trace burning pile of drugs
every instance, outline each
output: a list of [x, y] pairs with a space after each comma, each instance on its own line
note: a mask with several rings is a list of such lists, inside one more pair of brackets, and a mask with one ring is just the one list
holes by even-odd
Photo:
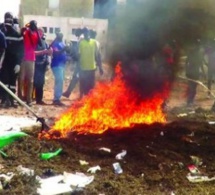
[[75, 103], [59, 117], [56, 121], [51, 130], [40, 135], [41, 137], [50, 138], [60, 138], [67, 137], [68, 133], [72, 132], [76, 132], [84, 134], [90, 133], [95, 134], [100, 134], [109, 129], [113, 129], [118, 130], [122, 129], [126, 127], [131, 127], [136, 124], [151, 124], [156, 122], [165, 123], [166, 121], [165, 115], [162, 110], [162, 104], [167, 95], [168, 94], [166, 90], [155, 94], [140, 101], [140, 98], [138, 94], [126, 85], [125, 81], [121, 78], [123, 77], [120, 64], [118, 64], [115, 71], [116, 75], [112, 82], [98, 83], [95, 88], [90, 94], [86, 96], [81, 100]]

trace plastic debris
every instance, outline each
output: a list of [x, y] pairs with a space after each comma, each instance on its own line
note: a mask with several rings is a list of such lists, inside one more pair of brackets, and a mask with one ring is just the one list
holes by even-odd
[[15, 174], [13, 172], [9, 172], [6, 174], [0, 174], [0, 178], [4, 178], [6, 182], [8, 182], [12, 179]]
[[8, 131], [9, 132], [14, 132], [21, 131], [22, 128], [27, 127], [38, 125], [39, 125], [38, 121], [37, 123], [34, 117], [18, 117], [6, 115], [1, 115], [0, 118], [1, 129], [0, 130], [0, 135], [3, 134]]
[[62, 194], [70, 192], [74, 191], [73, 190], [68, 184], [61, 183], [57, 183], [56, 185], [56, 182], [53, 186], [53, 183], [50, 183], [46, 185], [42, 184], [41, 184], [40, 188], [37, 189], [37, 193], [40, 195], [53, 195]]
[[102, 147], [98, 149], [104, 151], [110, 153], [111, 153], [111, 149], [103, 147]]
[[148, 154], [149, 156], [155, 158], [157, 158], [157, 156], [153, 154], [149, 153]]
[[[73, 173], [64, 172], [63, 174], [43, 179], [38, 176], [36, 177], [38, 181], [40, 184], [40, 188], [37, 189], [37, 193], [38, 193], [41, 195], [54, 195], [66, 193], [70, 192], [74, 192], [78, 190], [78, 187], [82, 188], [89, 184], [94, 180], [94, 176], [88, 176], [82, 173], [78, 173], [72, 174]], [[74, 189], [70, 187], [71, 185], [76, 187]]]
[[10, 183], [11, 180], [15, 174], [13, 172], [9, 172], [6, 174], [1, 174], [0, 177], [0, 190], [6, 190], [11, 188]]
[[[78, 188], [82, 188], [89, 184], [94, 180], [94, 176], [86, 176], [86, 175], [82, 173], [78, 173], [72, 174], [73, 173], [64, 172], [63, 174], [43, 179], [38, 176], [36, 178], [40, 184], [40, 188], [37, 189], [37, 193], [41, 195], [53, 195], [62, 194], [70, 192], [75, 192], [81, 190], [83, 190]], [[71, 185], [76, 187], [74, 188], [76, 189], [71, 188]]]
[[187, 113], [180, 113], [182, 114], [178, 114], [177, 117], [183, 117], [187, 116]]
[[117, 174], [119, 174], [123, 173], [123, 171], [120, 165], [120, 163], [116, 162], [117, 163], [113, 163], [114, 172]]
[[89, 184], [94, 180], [94, 176], [88, 176], [83, 173], [77, 172], [74, 174], [66, 172], [63, 173], [64, 177], [63, 181], [68, 184], [73, 186], [80, 187], [84, 187]]
[[1, 149], [6, 146], [12, 143], [18, 139], [22, 137], [29, 135], [23, 132], [8, 132], [10, 133], [5, 133], [5, 134], [0, 136], [0, 149]]
[[183, 167], [185, 166], [183, 162], [178, 162], [178, 166], [181, 168], [185, 168]]
[[125, 156], [127, 153], [127, 151], [126, 150], [122, 150], [122, 152], [116, 155], [116, 159], [118, 160], [122, 160]]
[[182, 136], [181, 140], [182, 138], [182, 142], [183, 141], [190, 143], [195, 143], [190, 137], [186, 136]]
[[95, 172], [102, 169], [101, 168], [98, 164], [97, 166], [92, 167], [87, 170], [87, 172], [93, 173], [97, 173]]
[[53, 170], [51, 169], [47, 169], [43, 171], [43, 173], [42, 178], [46, 178], [50, 177], [55, 176], [55, 174]]
[[184, 117], [188, 116], [188, 114], [192, 115], [190, 114], [195, 114], [197, 112], [193, 111], [191, 111], [187, 113], [181, 113], [176, 116], [179, 117]]
[[41, 195], [54, 195], [66, 193], [74, 191], [73, 190], [70, 186], [69, 184], [63, 183], [58, 183], [63, 180], [63, 175], [59, 175], [57, 176], [51, 177], [46, 179], [42, 179], [39, 177], [37, 177], [37, 181], [38, 180], [40, 184], [40, 188], [37, 189], [37, 193]]
[[191, 133], [186, 136], [192, 137], [196, 136], [195, 135], [194, 131], [193, 133], [192, 131]]
[[6, 190], [11, 188], [10, 183], [11, 180], [15, 174], [13, 172], [9, 172], [5, 174], [0, 174], [0, 190]]
[[197, 174], [201, 174], [201, 173], [198, 168], [194, 165], [189, 165], [188, 168], [191, 173], [197, 175]]
[[34, 170], [27, 168], [26, 168], [21, 165], [19, 165], [16, 169], [19, 173], [24, 175], [33, 176], [34, 174]]
[[194, 156], [190, 156], [190, 157], [195, 165], [197, 166], [201, 166], [203, 164], [202, 159], [198, 158], [200, 157]]
[[190, 173], [187, 174], [187, 178], [190, 182], [194, 183], [207, 181], [211, 181], [215, 180], [215, 177], [213, 177], [209, 178], [208, 176], [200, 175], [193, 175]]
[[84, 160], [79, 160], [79, 162], [82, 166], [87, 165], [90, 163]]
[[41, 177], [37, 176], [36, 177], [37, 181], [40, 183], [45, 185], [46, 183], [48, 186], [49, 183], [53, 183], [53, 184], [61, 182], [63, 180], [64, 176], [62, 174], [60, 175], [59, 175], [43, 179]]
[[3, 171], [5, 167], [4, 166], [4, 165], [0, 164], [0, 172], [2, 169]]
[[62, 150], [62, 148], [60, 148], [54, 152], [42, 153], [40, 156], [41, 159], [44, 160], [48, 160], [58, 155], [59, 155], [59, 154]]
[[189, 114], [195, 114], [197, 112], [194, 110], [189, 112], [187, 113]]
[[215, 124], [215, 121], [209, 121], [208, 124], [213, 125]]
[[186, 176], [189, 181], [193, 183], [201, 182], [206, 181], [211, 181], [215, 180], [215, 176], [213, 177], [208, 177], [207, 175], [203, 175], [195, 165], [192, 165], [188, 166], [188, 168], [190, 172], [191, 173], [186, 174], [188, 175]]

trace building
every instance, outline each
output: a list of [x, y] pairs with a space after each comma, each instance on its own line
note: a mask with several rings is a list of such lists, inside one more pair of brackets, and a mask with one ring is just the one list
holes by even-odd
[[102, 54], [105, 55], [105, 46], [107, 41], [108, 21], [107, 19], [101, 19], [93, 18], [94, 4], [94, 0], [34, 0], [21, 0], [20, 10], [20, 14], [22, 25], [28, 24], [27, 23], [32, 20], [36, 20], [39, 26], [44, 28], [46, 34], [46, 38], [49, 43], [54, 40], [56, 32], [59, 31], [63, 32], [65, 41], [68, 42], [77, 38], [74, 36], [75, 29], [85, 27], [85, 26], [89, 28], [97, 31], [97, 38], [100, 43], [101, 47]]

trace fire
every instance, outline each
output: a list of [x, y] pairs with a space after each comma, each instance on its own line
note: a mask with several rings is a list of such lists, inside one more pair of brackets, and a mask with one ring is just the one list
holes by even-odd
[[116, 75], [113, 81], [105, 83], [98, 83], [89, 95], [85, 96], [82, 100], [78, 101], [72, 105], [69, 109], [64, 112], [55, 123], [52, 128], [47, 134], [43, 135], [43, 137], [50, 138], [50, 135], [54, 132], [59, 132], [61, 138], [66, 137], [69, 132], [76, 132], [84, 134], [91, 133], [96, 134], [100, 134], [104, 132], [109, 129], [119, 130], [126, 127], [131, 127], [135, 124], [151, 124], [156, 122], [165, 123], [166, 119], [164, 114], [162, 111], [161, 106], [163, 102], [163, 98], [165, 94], [160, 93], [149, 99], [141, 102], [137, 102], [138, 94], [128, 88], [122, 78], [121, 67], [119, 63], [115, 70]]

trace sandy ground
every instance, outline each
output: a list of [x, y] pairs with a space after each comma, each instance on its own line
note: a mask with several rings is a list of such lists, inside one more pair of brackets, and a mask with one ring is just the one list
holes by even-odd
[[[199, 86], [195, 102], [196, 106], [188, 110], [185, 106], [186, 100], [186, 82], [179, 80], [173, 84], [171, 95], [169, 99], [169, 107], [168, 120], [175, 122], [164, 124], [159, 124], [147, 125], [141, 124], [121, 131], [111, 130], [99, 135], [78, 135], [72, 132], [67, 139], [54, 140], [38, 139], [39, 129], [27, 130], [28, 136], [23, 138], [1, 149], [9, 156], [5, 157], [0, 154], [0, 170], [1, 174], [11, 172], [15, 173], [14, 177], [8, 182], [1, 178], [0, 183], [4, 188], [0, 190], [0, 194], [13, 195], [36, 195], [39, 185], [35, 175], [45, 178], [52, 176], [61, 174], [65, 171], [70, 173], [81, 172], [89, 176], [94, 176], [94, 181], [83, 189], [72, 188], [77, 190], [71, 194], [90, 195], [128, 195], [135, 194], [144, 195], [148, 194], [157, 195], [200, 195], [204, 194], [213, 195], [215, 190], [214, 185], [214, 181], [195, 183], [188, 181], [187, 177], [190, 165], [196, 167], [202, 175], [210, 178], [215, 176], [215, 156], [214, 150], [215, 126], [207, 123], [215, 120], [214, 113], [209, 111], [213, 103], [213, 99], [208, 99], [205, 89]], [[53, 94], [53, 76], [49, 70], [46, 81], [44, 100], [49, 105], [39, 106], [34, 104], [31, 108], [39, 117], [43, 117], [48, 120], [58, 116], [68, 107], [60, 107], [51, 105]], [[20, 106], [15, 109], [0, 109], [0, 115], [4, 116], [8, 115], [16, 117], [26, 117], [34, 120], [33, 115], [23, 107]], [[52, 152], [60, 148], [64, 149], [59, 156], [45, 161], [40, 159], [40, 154], [46, 152]], [[21, 165], [26, 168], [34, 170], [35, 174], [34, 176], [23, 176], [18, 173], [17, 167]], [[78, 87], [69, 99], [62, 98], [62, 101], [69, 107], [75, 100], [78, 96]], [[121, 174], [116, 173], [113, 168], [113, 163], [120, 163], [122, 170]], [[88, 169], [97, 165], [101, 166], [101, 170], [94, 174], [88, 172]], [[116, 157], [122, 150], [126, 150], [126, 154], [123, 159], [117, 161]], [[98, 79], [109, 79], [109, 70], [106, 65], [104, 77], [98, 77]], [[65, 76], [65, 89], [68, 84], [70, 75], [70, 67]], [[102, 147], [111, 149], [110, 153], [99, 149]], [[85, 161], [90, 164], [84, 165], [80, 165], [80, 160]], [[185, 114], [184, 117], [178, 117], [179, 114]], [[192, 155], [198, 160], [192, 160]], [[190, 112], [190, 110], [195, 110], [195, 112]], [[205, 109], [198, 109], [200, 107]]]

